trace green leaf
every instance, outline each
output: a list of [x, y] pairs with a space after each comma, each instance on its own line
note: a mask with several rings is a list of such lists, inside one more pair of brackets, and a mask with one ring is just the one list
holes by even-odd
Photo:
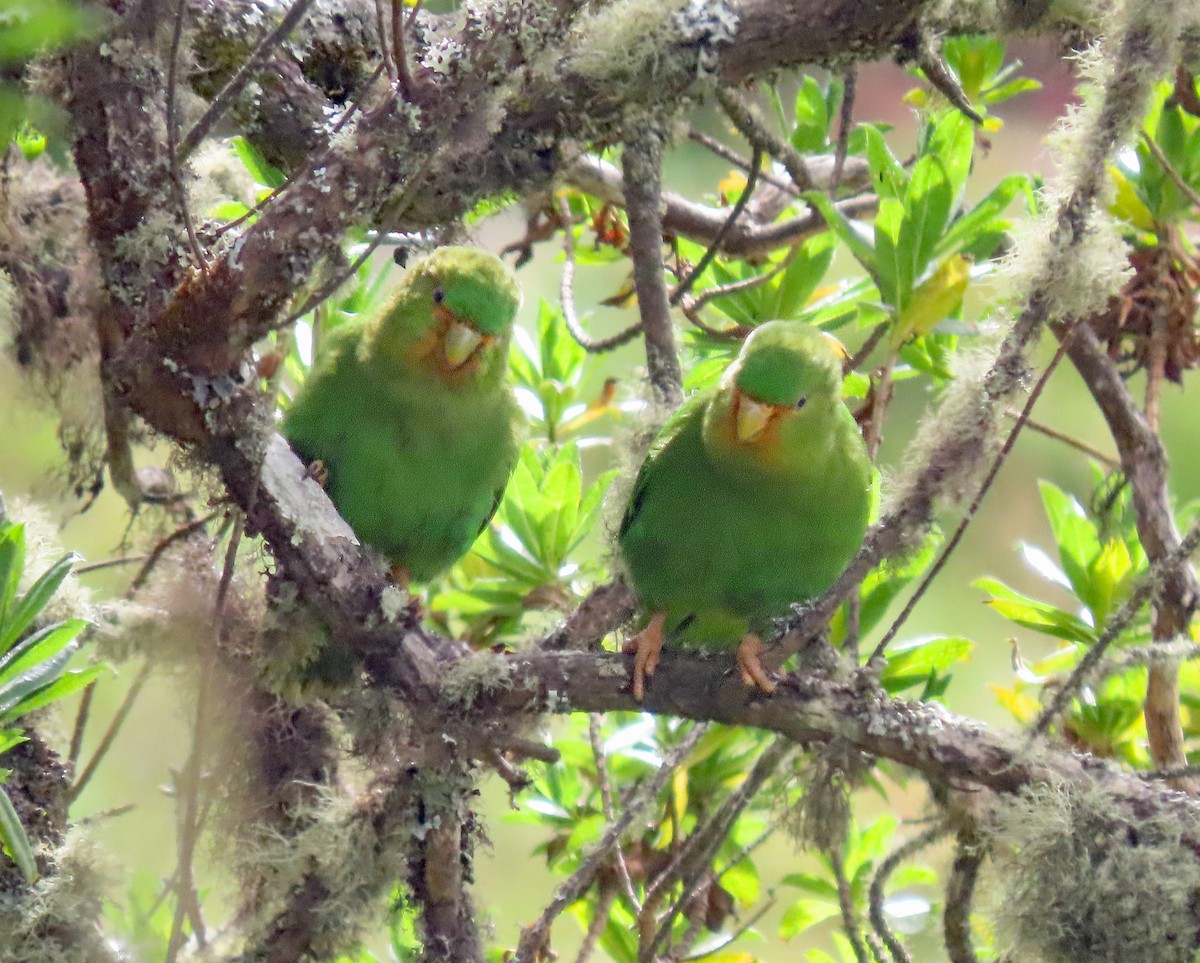
[[4, 523], [0, 525], [0, 627], [7, 624], [10, 608], [15, 598], [18, 585], [24, 568], [25, 552], [24, 526], [20, 524]]
[[874, 187], [880, 198], [900, 199], [905, 195], [909, 181], [909, 176], [900, 162], [892, 153], [886, 142], [880, 129], [874, 125], [866, 124], [861, 128], [865, 139], [865, 151]]
[[71, 552], [62, 558], [38, 578], [4, 620], [0, 629], [0, 653], [6, 652], [35, 619], [58, 589], [74, 564], [81, 557]]
[[1002, 179], [995, 187], [968, 212], [954, 220], [937, 245], [937, 252], [940, 256], [953, 251], [968, 251], [973, 241], [986, 232], [1008, 229], [1008, 220], [998, 220], [1000, 214], [1018, 194], [1024, 193], [1032, 201], [1032, 186], [1029, 176], [1022, 174], [1010, 174]]
[[955, 663], [966, 660], [974, 648], [974, 642], [961, 637], [935, 636], [911, 641], [889, 649], [886, 664], [881, 676], [881, 684], [892, 694], [910, 686], [922, 683], [931, 675], [938, 675]]
[[[911, 278], [906, 270], [907, 256], [902, 247], [901, 232], [905, 215], [904, 205], [900, 200], [893, 198], [882, 198], [879, 204], [874, 225], [874, 244], [873, 275], [883, 300], [897, 311], [902, 310], [911, 291]], [[870, 265], [864, 264], [865, 269], [871, 270]]]
[[927, 156], [919, 159], [914, 168], [904, 199], [904, 217], [898, 236], [898, 245], [905, 254], [899, 278], [900, 289], [907, 296], [926, 269], [946, 227], [954, 199], [954, 191], [941, 158]]
[[792, 145], [802, 154], [819, 152], [828, 143], [828, 132], [831, 118], [827, 99], [816, 79], [806, 74], [797, 92], [794, 107], [794, 125], [790, 137]]
[[865, 238], [865, 227], [850, 221], [830, 200], [826, 195], [818, 191], [807, 191], [802, 195], [803, 199], [812, 204], [822, 216], [830, 228], [842, 242], [846, 244], [854, 258], [874, 277], [876, 271], [876, 255], [873, 247]]
[[1055, 638], [1090, 645], [1096, 641], [1097, 631], [1079, 618], [1045, 603], [1041, 603], [1022, 595], [995, 579], [983, 578], [971, 583], [976, 587], [988, 592], [993, 596], [987, 604], [1004, 617], [1017, 624]]
[[232, 145], [235, 153], [241, 161], [249, 174], [255, 182], [267, 188], [276, 189], [284, 183], [286, 178], [283, 172], [269, 163], [255, 145], [242, 136], [237, 136], [232, 139]]
[[821, 232], [803, 243], [789, 265], [782, 273], [777, 286], [773, 290], [773, 302], [763, 313], [766, 319], [788, 319], [798, 316], [827, 272], [835, 250], [834, 235], [830, 232]]
[[29, 668], [0, 685], [0, 723], [12, 722], [15, 710], [27, 699], [62, 676], [71, 658], [78, 647], [78, 643], [71, 642], [45, 660]]
[[77, 670], [68, 671], [55, 681], [35, 692], [18, 703], [0, 717], [8, 721], [14, 721], [30, 713], [67, 697], [83, 689], [94, 681], [107, 668], [101, 664]]
[[27, 883], [32, 884], [38, 879], [38, 872], [33, 852], [26, 832], [6, 791], [0, 788], [0, 842], [6, 852], [22, 872]]
[[1089, 570], [1101, 547], [1096, 527], [1088, 518], [1079, 502], [1049, 481], [1040, 480], [1039, 489], [1046, 514], [1049, 521], [1062, 566], [1075, 594], [1094, 614], [1100, 601], [1093, 591]]
[[42, 661], [57, 653], [74, 640], [90, 624], [84, 620], [73, 619], [51, 625], [32, 634], [0, 658], [0, 684], [4, 683], [29, 667]]

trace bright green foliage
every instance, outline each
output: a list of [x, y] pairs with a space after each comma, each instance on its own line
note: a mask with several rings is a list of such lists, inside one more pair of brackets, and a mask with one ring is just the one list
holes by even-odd
[[516, 350], [511, 357], [511, 377], [524, 410], [531, 420], [532, 434], [555, 445], [575, 436], [584, 447], [607, 440], [606, 436], [595, 434], [597, 420], [617, 413], [611, 396], [616, 383], [606, 382], [594, 398], [585, 398], [584, 389], [586, 351], [567, 332], [561, 313], [544, 301], [539, 305], [536, 343], [522, 328], [515, 331]]
[[[1113, 211], [1138, 230], [1161, 234], [1190, 211], [1192, 203], [1144, 140], [1139, 139], [1134, 149], [1135, 155], [1121, 155], [1112, 171], [1117, 187], [1117, 196]], [[1200, 190], [1200, 119], [1187, 112], [1173, 96], [1173, 85], [1164, 81], [1157, 89], [1155, 100], [1143, 124], [1144, 135], [1155, 143], [1175, 173], [1194, 191]]]
[[[78, 558], [68, 554], [43, 573], [20, 596], [17, 589], [25, 571], [25, 526], [0, 520], [0, 754], [24, 741], [19, 724], [22, 717], [76, 692], [92, 681], [102, 671], [100, 666], [68, 671], [68, 664], [79, 647], [78, 637], [88, 624], [75, 618], [29, 631]], [[37, 874], [29, 842], [7, 795], [0, 791], [0, 844], [31, 882]], [[0, 770], [0, 781], [8, 776], [8, 770]]]
[[382, 314], [342, 324], [322, 345], [323, 352], [284, 417], [283, 432], [304, 459], [324, 463], [329, 495], [357, 535], [421, 582], [433, 577], [466, 552], [497, 506], [517, 454], [520, 421], [515, 400], [505, 381], [508, 346], [519, 297], [511, 272], [493, 255], [470, 248], [443, 248], [410, 268]]
[[[974, 584], [989, 594], [988, 606], [1015, 624], [1061, 641], [1062, 647], [1046, 658], [1020, 667], [1013, 688], [992, 686], [1002, 704], [1023, 722], [1035, 717], [1040, 704], [1027, 690], [1056, 681], [1070, 672], [1128, 597], [1134, 584], [1147, 573], [1147, 561], [1137, 536], [1128, 488], [1119, 477], [1107, 478], [1096, 471], [1097, 488], [1089, 509], [1048, 481], [1041, 482], [1042, 499], [1057, 551], [1058, 563], [1035, 546], [1023, 545], [1024, 556], [1036, 572], [1070, 595], [1078, 607], [1073, 610], [1022, 595], [995, 579], [980, 579]], [[1142, 709], [1145, 693], [1145, 670], [1138, 666], [1108, 674], [1082, 698], [1075, 700], [1063, 724], [1097, 754], [1121, 757], [1140, 766], [1146, 763]], [[1118, 647], [1145, 644], [1150, 638], [1148, 617], [1144, 609], [1116, 639]], [[1190, 735], [1195, 726], [1189, 722], [1184, 729]]]
[[470, 554], [453, 570], [447, 584], [431, 592], [431, 612], [442, 619], [454, 619], [456, 629], [467, 627], [468, 634], [477, 642], [507, 637], [518, 632], [523, 614], [534, 608], [564, 609], [583, 595], [583, 578], [590, 580], [600, 575], [599, 560], [593, 557], [581, 564], [577, 556], [581, 546], [595, 528], [605, 493], [617, 471], [607, 471], [585, 486], [578, 445], [574, 441], [560, 448], [543, 448], [530, 442], [522, 449], [503, 499], [491, 524], [484, 528]]
[[[0, 68], [19, 67], [40, 54], [65, 47], [99, 32], [102, 19], [96, 9], [84, 8], [71, 0], [6, 0], [0, 8]], [[27, 96], [18, 83], [0, 83], [0, 153], [13, 141], [27, 159], [34, 159], [49, 147], [57, 161], [64, 163], [69, 142], [65, 112], [44, 98]]]
[[[1019, 61], [1005, 63], [1005, 46], [992, 37], [964, 36], [946, 38], [942, 46], [942, 53], [947, 64], [956, 75], [968, 100], [977, 111], [986, 115], [986, 106], [997, 104], [1020, 94], [1040, 89], [1041, 83], [1030, 78], [1015, 76], [1021, 65]], [[997, 129], [993, 126], [985, 124], [985, 129]]]

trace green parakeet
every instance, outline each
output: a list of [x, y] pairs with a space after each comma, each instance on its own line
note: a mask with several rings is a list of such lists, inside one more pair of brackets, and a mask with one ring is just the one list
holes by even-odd
[[283, 421], [282, 431], [302, 459], [323, 463], [329, 496], [359, 538], [391, 559], [399, 581], [431, 579], [465, 553], [495, 510], [516, 459], [524, 422], [506, 377], [508, 348], [520, 296], [513, 274], [496, 256], [478, 249], [445, 246], [410, 267], [383, 312], [368, 319], [352, 321], [333, 331]]
[[831, 585], [863, 541], [872, 499], [872, 469], [861, 433], [841, 398], [842, 366], [834, 340], [798, 322], [772, 321], [754, 330], [715, 390], [689, 398], [661, 430], [636, 479], [619, 532], [620, 552], [649, 622], [624, 648], [636, 654], [632, 687], [635, 698], [642, 699], [646, 677], [655, 671], [664, 639], [692, 646], [726, 646], [739, 637], [738, 662], [743, 680], [768, 692], [775, 688], [760, 664], [761, 637], [771, 618], [786, 615], [790, 604], [816, 597]]

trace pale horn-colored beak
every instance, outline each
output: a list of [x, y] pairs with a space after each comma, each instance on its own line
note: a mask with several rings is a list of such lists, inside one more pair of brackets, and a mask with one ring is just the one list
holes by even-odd
[[452, 320], [444, 336], [444, 348], [446, 360], [451, 369], [457, 369], [469, 359], [484, 339], [481, 334], [464, 324]]
[[744, 394], [739, 394], [736, 424], [736, 432], [738, 440], [744, 443], [754, 440], [766, 427], [773, 415], [775, 410], [773, 406], [757, 402]]

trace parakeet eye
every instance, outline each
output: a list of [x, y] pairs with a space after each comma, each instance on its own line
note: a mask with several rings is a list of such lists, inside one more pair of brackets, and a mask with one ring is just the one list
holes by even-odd
[[807, 401], [807, 397], [801, 397], [797, 402], [794, 409], [798, 410], [802, 409], [805, 405]]
[[432, 293], [432, 298], [435, 304], [441, 304], [445, 298], [445, 292], [443, 288], [439, 286], [434, 289]]

